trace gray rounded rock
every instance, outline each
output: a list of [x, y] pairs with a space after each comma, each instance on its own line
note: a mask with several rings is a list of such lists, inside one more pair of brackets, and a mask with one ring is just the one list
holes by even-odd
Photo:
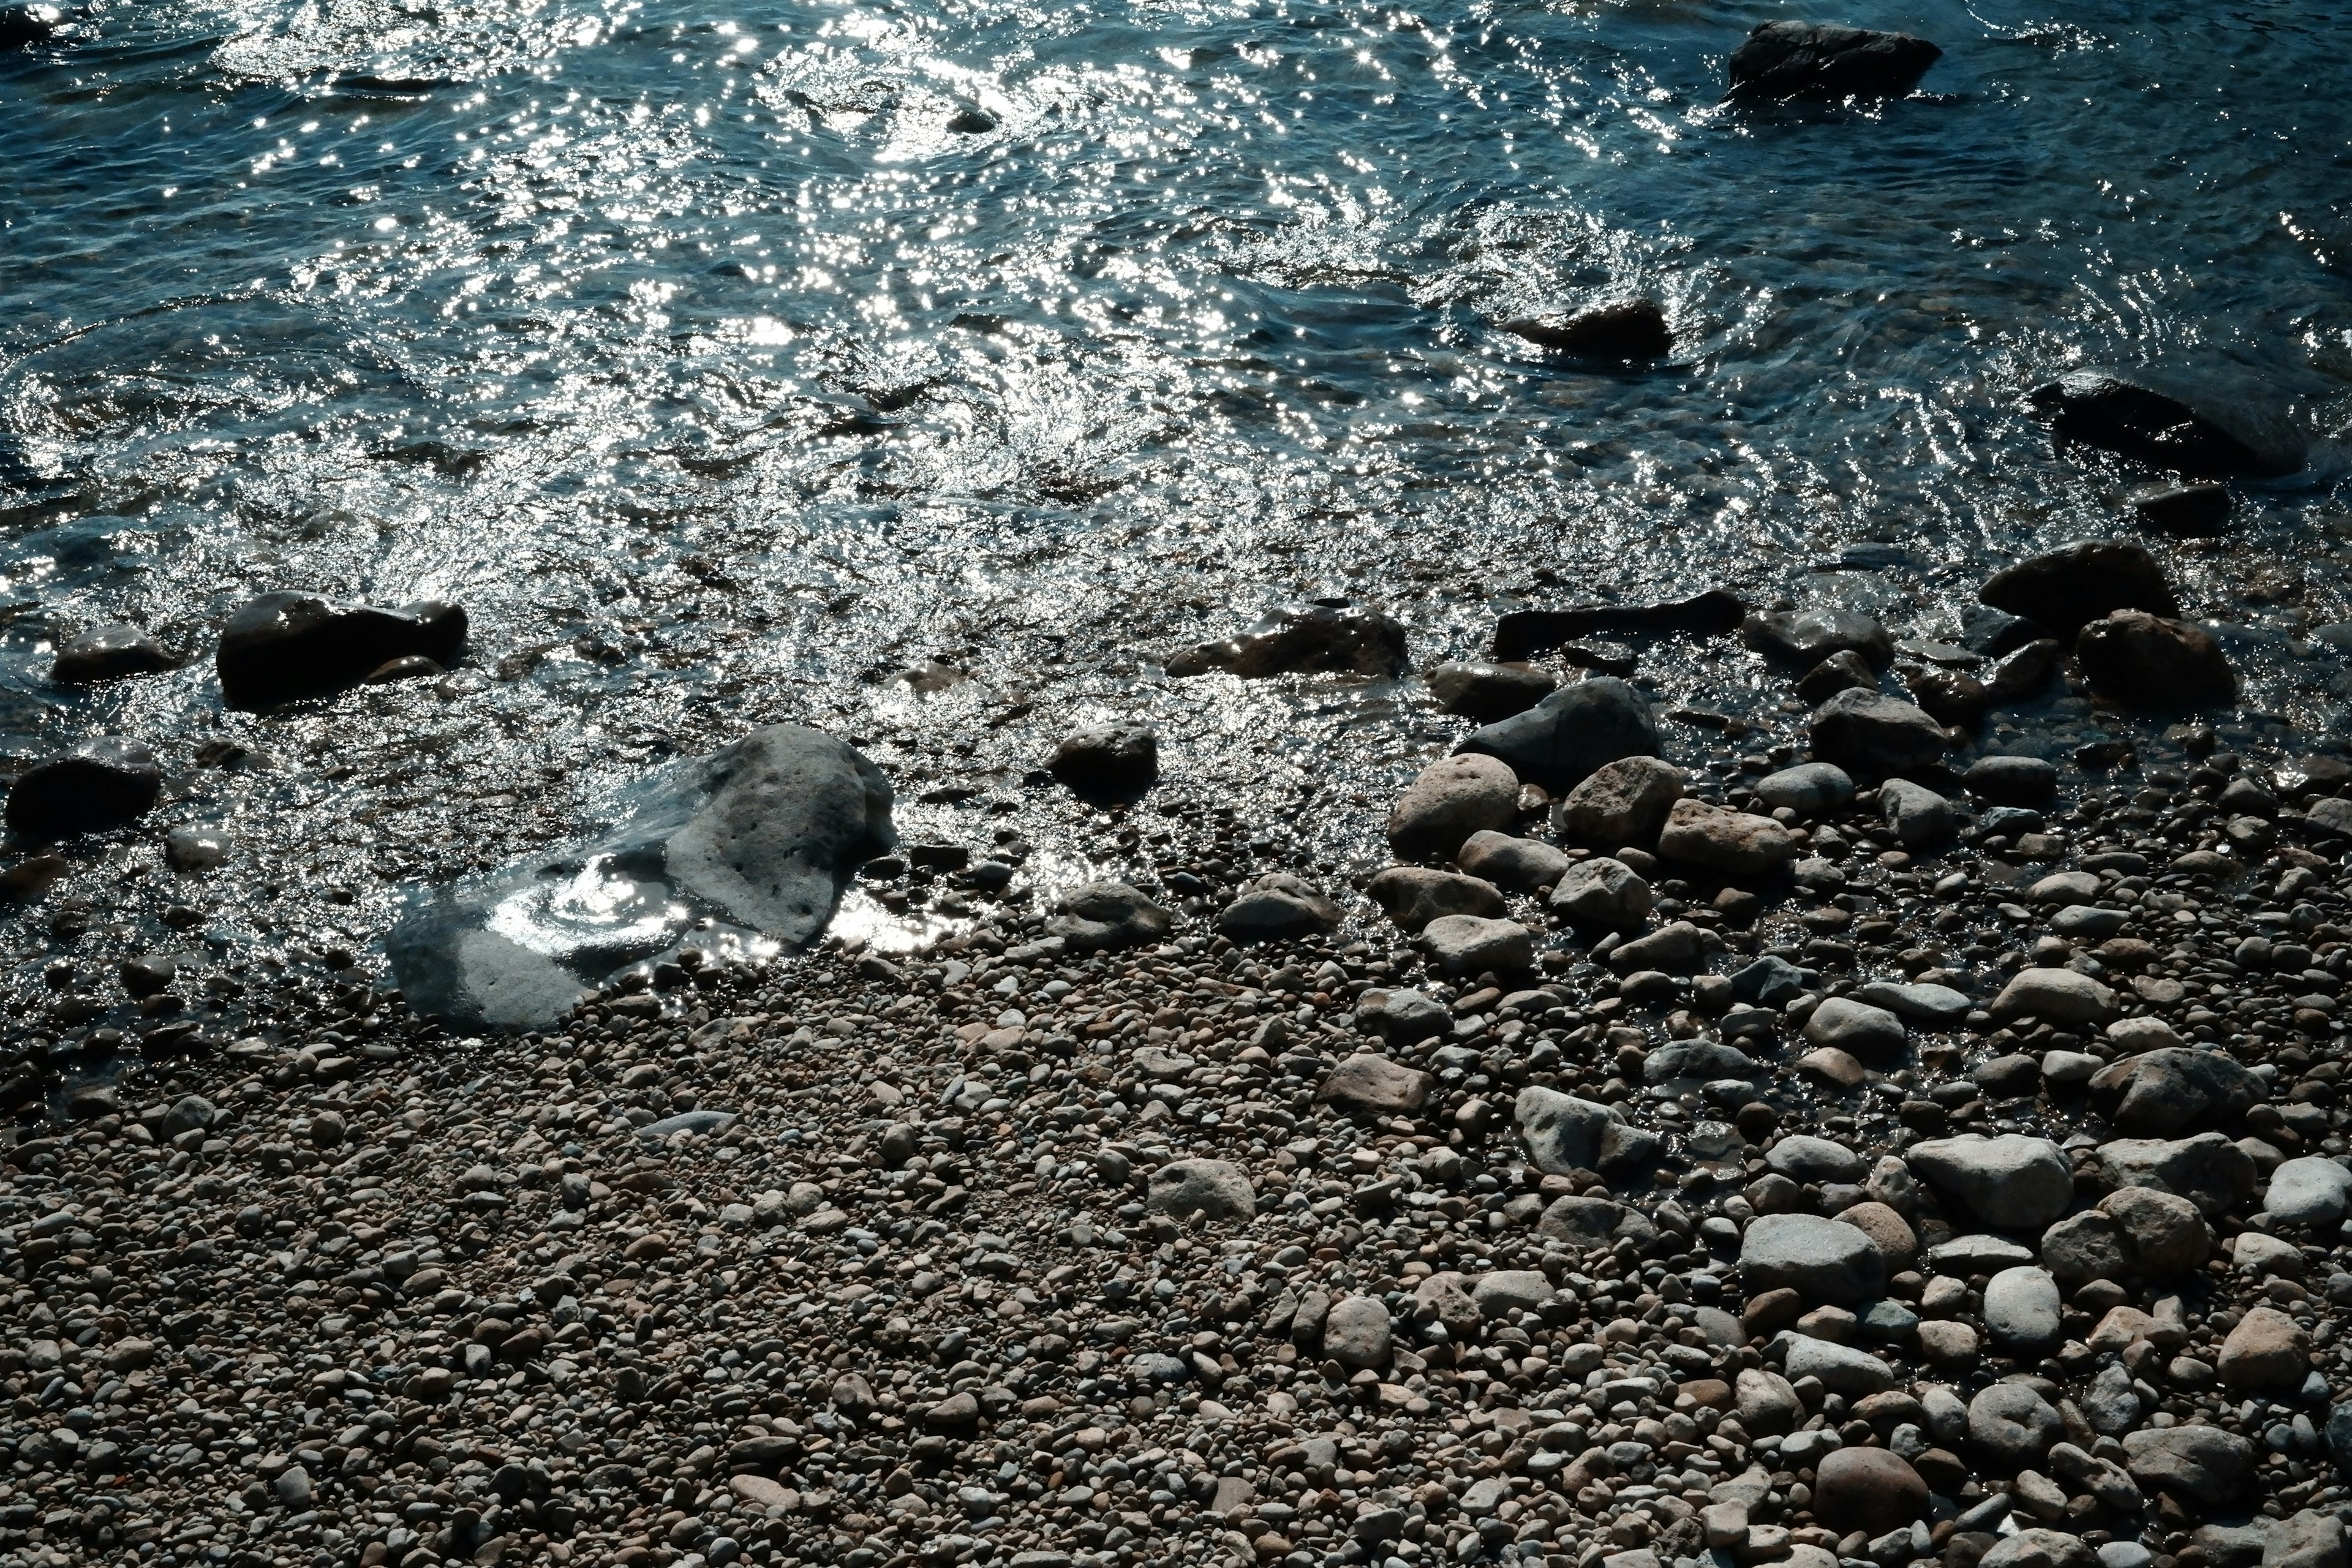
[[1490, 755], [1455, 755], [1433, 763], [1419, 773], [1392, 808], [1385, 831], [1394, 852], [1404, 858], [1450, 858], [1474, 833], [1507, 828], [1517, 818], [1519, 780], [1509, 766]]
[[2063, 1303], [2058, 1283], [2047, 1268], [2024, 1265], [2003, 1269], [1991, 1277], [1984, 1290], [1982, 1319], [1994, 1345], [2012, 1354], [2037, 1356], [2056, 1346], [2061, 1338]]
[[1650, 884], [1620, 860], [1603, 856], [1570, 865], [1552, 891], [1549, 905], [1574, 921], [1593, 927], [1614, 927], [1622, 931], [1643, 923], [1655, 902]]
[[1804, 1038], [1814, 1045], [1839, 1048], [1866, 1063], [1885, 1064], [1899, 1059], [1906, 1047], [1907, 1035], [1902, 1021], [1891, 1011], [1851, 999], [1832, 996], [1817, 1005], [1803, 1028]]
[[1255, 1217], [1255, 1194], [1248, 1177], [1237, 1165], [1221, 1160], [1197, 1158], [1170, 1162], [1151, 1173], [1147, 1191], [1148, 1207], [1181, 1221], [1198, 1215], [1209, 1221], [1243, 1221]]
[[2064, 1422], [2035, 1388], [2022, 1382], [2002, 1380], [1983, 1389], [1968, 1404], [1968, 1439], [1982, 1457], [2007, 1471], [2039, 1464], [2053, 1444], [2064, 1437]]
[[1885, 1288], [1884, 1257], [1865, 1232], [1835, 1220], [1812, 1215], [1778, 1214], [1760, 1215], [1749, 1222], [1742, 1237], [1739, 1264], [1743, 1280], [1752, 1294], [1780, 1288], [1793, 1289], [1811, 1305], [1853, 1306], [1875, 1297]]
[[2038, 1231], [2068, 1210], [2074, 1198], [2074, 1170], [2062, 1151], [2050, 1141], [2020, 1134], [1969, 1135], [1918, 1143], [1907, 1154], [1908, 1164], [1940, 1193], [1963, 1202], [1986, 1224], [2004, 1230]]

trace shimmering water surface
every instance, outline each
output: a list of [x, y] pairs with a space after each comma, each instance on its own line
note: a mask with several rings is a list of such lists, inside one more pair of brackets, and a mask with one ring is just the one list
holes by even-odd
[[[2129, 466], [2053, 448], [2021, 394], [2070, 363], [2158, 363], [2257, 384], [2320, 436], [2352, 421], [2352, 111], [2336, 79], [2352, 46], [2352, 9], [2305, 0], [2208, 5], [1853, 1], [1818, 14], [1751, 4], [844, 4], [101, 0], [59, 44], [0, 59], [9, 179], [0, 204], [0, 746], [21, 759], [100, 729], [151, 738], [173, 774], [156, 825], [224, 822], [243, 847], [201, 889], [161, 870], [153, 830], [132, 834], [70, 881], [126, 949], [154, 945], [164, 905], [192, 902], [213, 940], [365, 949], [401, 879], [482, 866], [592, 818], [616, 783], [768, 719], [803, 719], [857, 737], [898, 775], [908, 832], [979, 842], [1009, 823], [1052, 868], [1152, 858], [1024, 773], [1074, 719], [1140, 712], [1164, 728], [1170, 799], [1213, 799], [1301, 838], [1333, 868], [1363, 858], [1391, 783], [1455, 731], [1415, 682], [1166, 680], [1160, 659], [1283, 601], [1343, 595], [1397, 612], [1421, 664], [1481, 651], [1501, 609], [1708, 587], [1865, 605], [1902, 631], [1945, 627], [1990, 565], [2034, 544], [2128, 531]], [[2242, 493], [2235, 538], [2161, 549], [2249, 672], [2251, 706], [2326, 738], [2347, 734], [2341, 647], [2307, 634], [2349, 616], [2342, 448], [2323, 441], [2302, 479]], [[268, 718], [223, 712], [208, 663], [214, 628], [242, 597], [280, 586], [469, 606], [474, 653], [447, 681], [370, 689]], [[1723, 58], [1755, 23], [1793, 14], [1921, 32], [1947, 49], [1916, 97], [1881, 108], [1733, 112], [1718, 107]], [[1666, 301], [1681, 347], [1671, 365], [1618, 374], [1550, 362], [1491, 321], [1637, 289]], [[108, 618], [137, 619], [199, 656], [181, 673], [76, 695], [46, 678], [59, 636]], [[1738, 648], [1650, 652], [1661, 700], [1772, 714], [1784, 686]], [[48, 961], [44, 917], [24, 915], [5, 943], [20, 983]]]

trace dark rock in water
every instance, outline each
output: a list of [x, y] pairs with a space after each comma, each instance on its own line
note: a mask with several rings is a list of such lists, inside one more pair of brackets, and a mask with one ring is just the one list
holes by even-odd
[[1893, 98], [1906, 95], [1943, 51], [1934, 43], [1908, 35], [1800, 21], [1782, 21], [1759, 25], [1727, 60], [1728, 99], [1744, 102], [1797, 99]]
[[1560, 610], [1534, 610], [1507, 613], [1497, 621], [1493, 657], [1503, 661], [1520, 660], [1558, 647], [1564, 643], [1598, 633], [1681, 632], [1701, 635], [1724, 635], [1738, 629], [1747, 611], [1738, 597], [1723, 590], [1711, 590], [1685, 600], [1650, 605], [1596, 605]]
[[1404, 626], [1390, 616], [1366, 607], [1318, 604], [1276, 610], [1232, 640], [1198, 646], [1169, 659], [1167, 673], [1179, 679], [1223, 669], [1247, 679], [1296, 673], [1349, 673], [1370, 677], [1394, 677], [1409, 669]]
[[1558, 689], [1559, 678], [1551, 671], [1524, 663], [1450, 662], [1437, 666], [1427, 677], [1428, 685], [1444, 712], [1464, 715], [1484, 724], [1526, 710]]
[[1877, 679], [1867, 663], [1858, 654], [1846, 649], [1822, 660], [1796, 682], [1795, 692], [1801, 700], [1818, 704], [1846, 689], [1877, 690]]
[[2236, 697], [2237, 679], [2217, 641], [2195, 625], [2136, 610], [2124, 610], [2085, 626], [2076, 642], [2076, 656], [2085, 678], [2096, 694], [2129, 707], [2168, 710], [2226, 704]]
[[215, 662], [225, 698], [232, 708], [264, 709], [290, 701], [331, 695], [359, 684], [393, 661], [417, 656], [445, 667], [455, 660], [467, 637], [467, 615], [460, 606], [428, 600], [394, 609], [343, 605], [305, 593], [281, 592], [260, 595], [238, 608], [222, 632]]
[[387, 661], [368, 673], [363, 679], [362, 685], [386, 685], [411, 679], [436, 678], [447, 673], [443, 666], [431, 658], [417, 655], [410, 655]]
[[2222, 531], [2232, 509], [2232, 498], [2225, 486], [2209, 481], [2153, 485], [2134, 491], [2128, 500], [2141, 523], [2167, 534], [2184, 537], [2207, 536]]
[[1839, 652], [1854, 652], [1874, 668], [1885, 668], [1894, 661], [1894, 641], [1881, 622], [1860, 612], [1832, 606], [1789, 612], [1759, 612], [1748, 616], [1740, 626], [1743, 638], [1750, 647], [1783, 661], [1808, 668]]
[[804, 944], [821, 933], [856, 866], [895, 845], [889, 783], [873, 763], [840, 740], [795, 724], [763, 727], [714, 753], [665, 768], [625, 792], [619, 825], [571, 847], [472, 880], [411, 892], [408, 909], [384, 939], [394, 977], [414, 1011], [469, 1025], [530, 1028], [552, 1021], [623, 970], [675, 950], [688, 938], [708, 955]]
[[2020, 647], [2000, 662], [1986, 684], [1988, 701], [1991, 706], [2006, 706], [2031, 700], [2046, 689], [2056, 671], [2063, 656], [2063, 646], [2054, 638], [2041, 638]]
[[2178, 616], [2180, 609], [2159, 564], [2145, 546], [2130, 541], [2084, 541], [2020, 562], [1992, 575], [1978, 594], [1984, 604], [2040, 624], [2063, 639], [2072, 639], [2084, 625], [2119, 609], [2137, 609], [2166, 616]]
[[1158, 772], [1158, 739], [1155, 731], [1143, 724], [1122, 721], [1083, 727], [1061, 740], [1048, 763], [1049, 769], [1071, 787], [1082, 792], [1119, 793], [1140, 790], [1151, 784]]
[[1673, 335], [1662, 306], [1646, 299], [1632, 299], [1610, 302], [1570, 314], [1517, 319], [1502, 322], [1503, 330], [1541, 347], [1591, 359], [1622, 362], [1654, 360], [1666, 356], [1673, 348]]
[[146, 745], [118, 737], [100, 737], [85, 742], [68, 752], [34, 763], [9, 789], [5, 811], [6, 826], [23, 838], [43, 840], [117, 826], [133, 820], [153, 807], [161, 795], [163, 777], [160, 766]]
[[166, 671], [175, 668], [177, 661], [142, 628], [125, 623], [111, 623], [89, 628], [70, 639], [58, 648], [52, 668], [51, 679], [61, 684], [82, 684], [101, 682]]
[[1491, 755], [1508, 764], [1522, 782], [1535, 782], [1556, 794], [1563, 793], [1605, 764], [1627, 756], [1658, 754], [1657, 731], [1649, 703], [1636, 689], [1622, 679], [1603, 676], [1563, 688], [1526, 711], [1479, 729], [1463, 742], [1456, 751]]
[[135, 998], [152, 996], [168, 989], [177, 976], [177, 962], [168, 954], [146, 954], [124, 960], [118, 967], [118, 977], [127, 994]]
[[1929, 668], [1906, 671], [1905, 680], [1918, 706], [1942, 725], [1970, 730], [1981, 721], [1990, 701], [1987, 687], [1974, 677], [1956, 669]]
[[1969, 794], [1994, 805], [2028, 808], [2045, 805], [2054, 796], [2058, 772], [2053, 764], [2041, 758], [2009, 755], [1987, 755], [1971, 763], [1962, 776]]
[[2081, 369], [2032, 391], [2029, 400], [2051, 420], [2057, 434], [2192, 477], [2218, 478], [2240, 474], [2276, 478], [2299, 472], [2305, 461], [2306, 441], [2283, 414], [2241, 394], [2196, 385], [2185, 378], [2163, 372]]
[[171, 831], [166, 839], [166, 856], [175, 870], [191, 873], [215, 869], [226, 860], [230, 847], [230, 839], [219, 830], [203, 827], [184, 827]]
[[27, 47], [51, 40], [62, 25], [63, 16], [58, 8], [48, 4], [0, 5], [0, 50]]
[[1809, 724], [1814, 755], [1860, 775], [1881, 777], [1898, 775], [1940, 760], [1948, 742], [1941, 726], [1921, 708], [1879, 692], [1856, 689], [1839, 693], [1816, 710]]
[[1173, 929], [1172, 913], [1130, 885], [1114, 882], [1093, 882], [1076, 887], [1061, 900], [1057, 913], [1047, 921], [1047, 934], [1062, 939], [1073, 952], [1087, 952], [1121, 950], [1164, 940]]
[[999, 122], [995, 116], [978, 107], [967, 105], [960, 110], [947, 123], [946, 128], [950, 132], [963, 135], [977, 135], [988, 133], [997, 129]]
[[1999, 658], [2050, 635], [2047, 628], [2030, 619], [2011, 614], [1981, 603], [1965, 607], [1962, 618], [1961, 644], [1973, 651], [1989, 658]]

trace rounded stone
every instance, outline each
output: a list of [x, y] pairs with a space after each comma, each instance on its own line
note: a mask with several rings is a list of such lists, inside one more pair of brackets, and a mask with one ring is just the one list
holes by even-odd
[[1831, 1452], [1817, 1462], [1812, 1510], [1819, 1521], [1841, 1533], [1860, 1530], [1874, 1538], [1927, 1516], [1930, 1489], [1909, 1462], [1887, 1448], [1851, 1446]]

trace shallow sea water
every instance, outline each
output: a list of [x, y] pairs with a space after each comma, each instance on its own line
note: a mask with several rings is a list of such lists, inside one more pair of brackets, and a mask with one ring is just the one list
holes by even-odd
[[[79, 963], [157, 947], [363, 956], [404, 880], [483, 867], [591, 821], [627, 778], [776, 719], [851, 734], [897, 773], [909, 837], [1027, 837], [1038, 879], [1149, 868], [1152, 849], [1025, 775], [1072, 721], [1137, 712], [1163, 728], [1167, 801], [1224, 804], [1332, 874], [1368, 863], [1394, 784], [1460, 731], [1415, 681], [1166, 679], [1164, 656], [1307, 596], [1379, 604], [1409, 624], [1417, 665], [1480, 653], [1504, 609], [1734, 589], [1876, 609], [1900, 632], [1948, 630], [1986, 572], [2029, 548], [2133, 528], [2118, 499], [2144, 472], [2050, 443], [2021, 394], [2070, 363], [2158, 363], [2257, 388], [2324, 438], [2352, 419], [2352, 110], [2334, 80], [2352, 12], [2325, 4], [1854, 4], [1820, 14], [1766, 5], [585, 4], [253, 3], [93, 6], [58, 45], [0, 59], [10, 170], [0, 240], [0, 752], [20, 762], [100, 730], [152, 740], [173, 774], [170, 804], [109, 849], [84, 846], [66, 889], [101, 911]], [[2352, 740], [2343, 647], [2313, 634], [2352, 617], [2344, 447], [2322, 438], [2305, 476], [2241, 490], [2232, 539], [2158, 548], [2248, 673], [2251, 743]], [[469, 607], [473, 654], [453, 675], [263, 717], [224, 712], [208, 665], [213, 629], [237, 601], [281, 586]], [[1912, 99], [1882, 107], [1732, 111], [1718, 106], [1723, 58], [1758, 21], [1810, 15], [1923, 33], [1948, 51]], [[1664, 366], [1613, 373], [1551, 361], [1492, 321], [1638, 289], [1666, 301], [1679, 348]], [[177, 674], [77, 694], [46, 679], [59, 637], [115, 617], [142, 621], [197, 657]], [[1658, 698], [1771, 718], [1786, 680], [1726, 643], [1643, 649]], [[162, 827], [222, 823], [241, 848], [201, 886], [160, 866]], [[58, 949], [37, 911], [0, 928], [9, 984], [29, 990]], [[2022, 750], [2079, 739], [2080, 714], [2041, 713], [1986, 740]], [[182, 901], [204, 921], [177, 936], [156, 920]]]

